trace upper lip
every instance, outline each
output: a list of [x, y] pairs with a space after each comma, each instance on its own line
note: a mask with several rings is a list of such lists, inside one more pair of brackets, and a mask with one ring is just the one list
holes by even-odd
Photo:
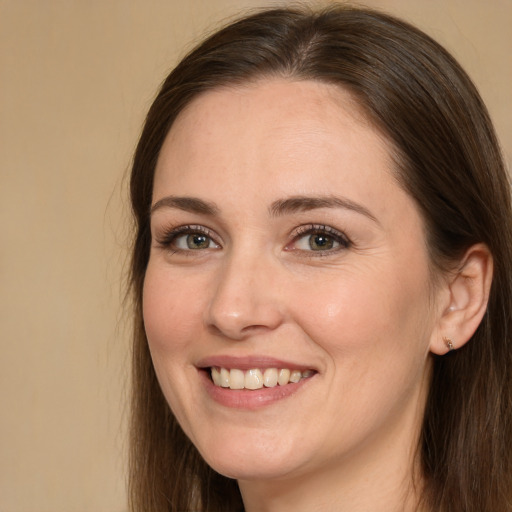
[[297, 370], [305, 371], [306, 370], [315, 370], [310, 365], [297, 363], [283, 360], [272, 357], [259, 355], [249, 356], [216, 355], [203, 358], [197, 362], [196, 366], [201, 369], [216, 367], [230, 369], [234, 369], [247, 370], [259, 368], [261, 369], [270, 368]]

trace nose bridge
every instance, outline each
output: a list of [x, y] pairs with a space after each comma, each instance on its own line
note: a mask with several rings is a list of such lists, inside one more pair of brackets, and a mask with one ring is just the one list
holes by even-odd
[[229, 338], [238, 340], [243, 339], [254, 332], [275, 329], [282, 321], [281, 312], [272, 282], [275, 278], [276, 270], [271, 255], [241, 250], [233, 251], [225, 259], [206, 313], [206, 323], [217, 332]]

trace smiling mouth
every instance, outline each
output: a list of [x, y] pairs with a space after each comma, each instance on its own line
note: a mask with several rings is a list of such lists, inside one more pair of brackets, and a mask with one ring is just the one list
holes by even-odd
[[228, 369], [220, 367], [210, 367], [210, 373], [211, 379], [215, 386], [235, 390], [256, 390], [264, 388], [270, 388], [278, 386], [284, 386], [293, 383], [297, 383], [304, 379], [311, 378], [316, 372], [313, 370], [292, 370], [284, 368], [250, 369], [245, 371], [240, 369]]

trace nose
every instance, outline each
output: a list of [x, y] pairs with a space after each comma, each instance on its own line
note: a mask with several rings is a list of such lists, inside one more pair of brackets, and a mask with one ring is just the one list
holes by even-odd
[[277, 284], [277, 268], [270, 261], [258, 258], [237, 257], [233, 255], [225, 261], [217, 279], [215, 288], [205, 314], [205, 321], [209, 330], [233, 340], [243, 340], [255, 334], [269, 332], [277, 328], [283, 321], [283, 312], [282, 301]]

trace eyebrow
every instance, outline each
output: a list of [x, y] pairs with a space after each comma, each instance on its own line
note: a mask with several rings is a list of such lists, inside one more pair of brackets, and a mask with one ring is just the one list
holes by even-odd
[[184, 197], [168, 196], [159, 200], [151, 207], [150, 214], [163, 207], [166, 207], [178, 209], [188, 212], [213, 216], [219, 214], [220, 210], [215, 203], [192, 197]]
[[[353, 211], [367, 217], [378, 224], [380, 224], [375, 216], [365, 207], [346, 198], [334, 196], [295, 196], [284, 199], [274, 201], [269, 208], [269, 212], [272, 217], [277, 217], [297, 212], [302, 212], [324, 208], [341, 208]], [[213, 216], [220, 214], [220, 208], [214, 203], [193, 197], [166, 196], [155, 203], [151, 208], [150, 214], [159, 209], [165, 207], [179, 209], [187, 212]]]
[[281, 216], [291, 213], [308, 211], [323, 208], [341, 208], [350, 210], [367, 217], [378, 224], [380, 224], [376, 217], [365, 207], [346, 198], [334, 196], [318, 196], [314, 197], [306, 196], [294, 196], [286, 199], [276, 201], [270, 206], [269, 211], [272, 216]]

